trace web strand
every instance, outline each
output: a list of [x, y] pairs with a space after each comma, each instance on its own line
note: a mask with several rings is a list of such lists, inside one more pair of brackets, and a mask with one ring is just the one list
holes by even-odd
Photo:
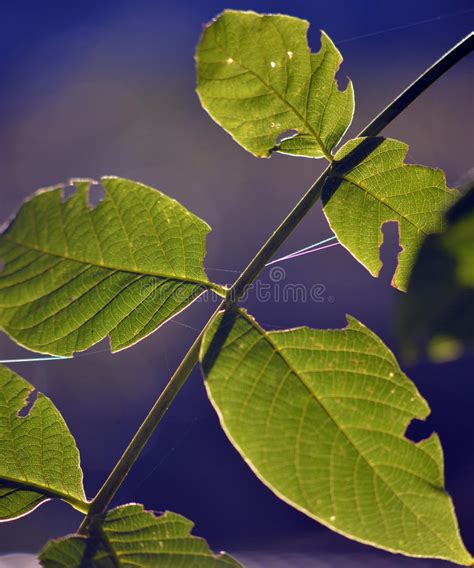
[[320, 246], [337, 239], [335, 235], [330, 237], [323, 240], [293, 252], [277, 259], [268, 262], [265, 266], [269, 266], [273, 264], [279, 263], [289, 259], [293, 258], [328, 248], [340, 243], [336, 242], [326, 246]]
[[17, 359], [8, 359], [0, 360], [0, 364], [18, 363], [29, 362], [34, 362], [49, 361], [60, 360], [71, 359], [74, 357], [52, 356], [48, 356], [44, 357], [21, 358]]
[[422, 20], [379, 30], [360, 35], [342, 39], [334, 42], [337, 45], [347, 43], [388, 33], [396, 31], [402, 31], [414, 27], [443, 20], [449, 18], [469, 14], [474, 12], [474, 8], [461, 11], [445, 14]]

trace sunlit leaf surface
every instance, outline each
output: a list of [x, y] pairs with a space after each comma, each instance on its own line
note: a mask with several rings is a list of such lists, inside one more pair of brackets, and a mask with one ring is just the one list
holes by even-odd
[[[334, 77], [343, 58], [324, 31], [321, 36], [321, 47], [319, 53], [311, 53], [307, 41], [308, 21], [282, 15], [265, 15], [227, 10], [206, 28], [196, 53], [198, 92], [202, 105], [216, 122], [224, 128], [241, 145], [256, 156], [267, 157], [275, 148], [284, 153], [312, 157], [328, 156], [351, 122], [354, 109], [354, 95], [351, 83], [341, 92]], [[277, 146], [278, 137], [291, 130], [298, 131], [296, 136], [286, 138]]]
[[0, 366], [0, 521], [11, 520], [30, 512], [49, 499], [59, 498], [82, 510], [87, 508], [82, 483], [82, 473], [79, 462], [79, 453], [74, 440], [59, 412], [50, 400], [39, 392], [31, 408], [27, 406], [34, 389], [28, 382], [4, 366]]
[[336, 162], [323, 190], [324, 211], [332, 228], [339, 240], [368, 270], [374, 276], [378, 276], [381, 266], [379, 250], [383, 240], [382, 227], [386, 222], [393, 221], [398, 223], [402, 251], [398, 257], [398, 265], [392, 284], [404, 291], [414, 259], [424, 237], [428, 234], [442, 229], [443, 223], [442, 214], [457, 196], [457, 192], [447, 187], [442, 170], [416, 165], [407, 165], [403, 162], [409, 148], [406, 144], [392, 139], [374, 138], [349, 140], [336, 154]]
[[207, 332], [201, 354], [201, 359], [208, 392], [229, 438], [258, 477], [285, 501], [343, 535], [375, 546], [409, 555], [442, 558], [465, 565], [473, 561], [461, 542], [451, 500], [444, 488], [443, 455], [437, 434], [416, 444], [404, 437], [406, 429], [412, 418], [425, 419], [430, 409], [413, 384], [400, 369], [393, 355], [377, 336], [353, 318], [349, 318], [347, 328], [340, 330], [319, 330], [300, 328], [284, 331], [265, 332], [249, 315], [241, 311], [219, 316]]
[[91, 189], [88, 181], [75, 181], [75, 194], [65, 200], [63, 187], [39, 191], [25, 203], [0, 238], [0, 256], [6, 264], [0, 275], [0, 326], [16, 341], [31, 350], [59, 355], [68, 355], [85, 349], [109, 335], [113, 352], [125, 348], [140, 340], [187, 306], [197, 297], [213, 285], [209, 283], [203, 269], [206, 236], [210, 229], [207, 224], [192, 214], [174, 200], [151, 188], [130, 180], [109, 177], [101, 179], [106, 194], [95, 208], [88, 203]]
[[182, 516], [169, 512], [157, 517], [152, 513], [145, 511], [142, 505], [132, 504], [116, 508], [109, 512], [102, 524], [96, 525], [91, 537], [72, 536], [48, 543], [40, 555], [41, 565], [45, 568], [163, 568], [239, 568], [240, 564], [225, 553], [214, 554], [203, 539], [192, 536], [190, 532], [194, 524]]

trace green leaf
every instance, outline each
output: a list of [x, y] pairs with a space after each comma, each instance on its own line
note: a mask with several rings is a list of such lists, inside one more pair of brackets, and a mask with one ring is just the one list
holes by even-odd
[[403, 249], [398, 258], [398, 266], [391, 284], [405, 291], [408, 276], [423, 238], [428, 234], [442, 229], [443, 223], [441, 215], [457, 196], [457, 192], [448, 188], [442, 170], [416, 165], [407, 165], [403, 163], [409, 147], [405, 144], [392, 139], [376, 138], [360, 138], [349, 141], [337, 153], [331, 174], [325, 184], [322, 195], [325, 215], [342, 245], [374, 276], [378, 275], [382, 264], [379, 257], [379, 249], [383, 241], [382, 226], [389, 221], [398, 222], [400, 243]]
[[464, 350], [474, 351], [474, 187], [447, 212], [444, 232], [428, 236], [423, 242], [408, 283], [408, 293], [401, 298], [398, 313], [399, 336], [407, 357], [412, 358], [418, 354], [420, 348], [426, 349], [430, 358], [436, 361], [452, 360], [460, 356]]
[[136, 343], [186, 307], [207, 289], [220, 289], [208, 281], [202, 265], [205, 252], [205, 238], [210, 229], [207, 225], [174, 200], [151, 188], [125, 179], [105, 177], [102, 181], [106, 197], [94, 208], [88, 204], [90, 181], [73, 181], [77, 192], [65, 201], [63, 187], [41, 190], [23, 204], [18, 214], [0, 238], [0, 256], [5, 262], [5, 268], [0, 274], [0, 326], [17, 342], [31, 350], [58, 355], [68, 355], [85, 349], [109, 335], [112, 350], [117, 351]]
[[7, 368], [0, 365], [0, 521], [11, 520], [27, 514], [43, 503], [53, 498], [62, 499], [83, 512], [88, 508], [83, 489], [79, 453], [74, 440], [59, 412], [50, 400], [40, 393], [29, 410], [26, 406], [35, 389], [29, 383]]
[[142, 505], [131, 504], [116, 508], [109, 512], [101, 525], [96, 524], [91, 537], [72, 536], [48, 543], [40, 555], [41, 565], [45, 568], [117, 568], [125, 567], [154, 568], [239, 568], [240, 564], [225, 553], [213, 554], [204, 540], [190, 535], [194, 523], [175, 513], [167, 512], [158, 517], [144, 510]]
[[461, 541], [451, 500], [444, 488], [442, 447], [436, 434], [416, 444], [405, 437], [406, 428], [413, 418], [424, 419], [430, 410], [413, 383], [401, 371], [393, 355], [378, 337], [353, 318], [348, 318], [348, 326], [341, 330], [318, 330], [304, 328], [282, 331], [266, 332], [249, 316], [241, 310], [218, 317], [208, 330], [202, 347], [201, 358], [208, 393], [228, 437], [258, 477], [281, 498], [299, 510], [345, 536], [391, 551], [413, 556], [444, 558], [463, 565], [470, 565], [472, 560]]
[[[197, 91], [202, 105], [216, 122], [247, 150], [258, 157], [268, 157], [273, 150], [289, 154], [318, 158], [324, 156], [332, 160], [330, 153], [351, 123], [354, 110], [354, 96], [351, 81], [343, 92], [339, 91], [335, 75], [342, 61], [342, 57], [328, 36], [322, 31], [320, 52], [311, 54], [307, 41], [308, 21], [282, 15], [265, 15], [227, 10], [206, 28], [196, 52], [197, 70]], [[277, 147], [277, 138], [290, 130], [296, 130], [298, 135], [284, 140]]]

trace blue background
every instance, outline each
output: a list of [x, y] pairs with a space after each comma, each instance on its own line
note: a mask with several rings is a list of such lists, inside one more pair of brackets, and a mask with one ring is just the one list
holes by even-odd
[[[202, 110], [196, 97], [193, 54], [203, 25], [225, 8], [288, 13], [311, 21], [309, 40], [314, 51], [319, 47], [319, 28], [327, 31], [346, 58], [339, 78], [352, 77], [356, 93], [356, 117], [348, 135], [355, 135], [367, 121], [430, 64], [472, 29], [474, 9], [471, 1], [400, 0], [396, 2], [370, 0], [308, 1], [125, 1], [4, 1], [0, 1], [0, 125], [1, 219], [6, 219], [33, 190], [75, 177], [96, 177], [111, 174], [137, 179], [173, 196], [212, 225], [205, 265], [212, 280], [231, 284], [234, 270], [241, 269], [323, 168], [322, 162], [278, 156], [260, 161], [236, 145]], [[206, 537], [214, 548], [229, 550], [251, 567], [444, 566], [442, 562], [400, 558], [344, 539], [282, 503], [257, 480], [228, 442], [205, 395], [200, 372], [196, 369], [118, 494], [116, 502], [139, 501], [151, 509], [177, 511], [196, 521], [196, 533]], [[68, 423], [81, 449], [87, 495], [93, 496], [215, 305], [200, 302], [132, 349], [110, 356], [105, 342], [70, 361], [17, 364], [14, 368], [53, 399]], [[399, 294], [388, 285], [394, 269], [396, 230], [389, 225], [383, 250], [384, 266], [380, 280], [375, 280], [340, 246], [284, 263], [285, 283], [321, 284], [323, 303], [259, 302], [251, 294], [246, 307], [269, 329], [295, 326], [342, 327], [347, 313], [355, 315], [399, 351], [392, 328]], [[472, 357], [437, 366], [426, 362], [403, 367], [430, 403], [433, 413], [425, 424], [413, 424], [408, 433], [416, 440], [438, 430], [445, 449], [448, 488], [453, 495], [466, 544], [474, 550], [474, 450], [472, 442], [474, 431]], [[473, 100], [473, 57], [459, 64], [409, 108], [384, 133], [410, 143], [409, 161], [443, 168], [452, 187], [472, 176]], [[22, 520], [0, 526], [0, 553], [37, 551], [47, 539], [75, 531], [81, 516], [62, 503], [49, 503]], [[281, 255], [331, 235], [320, 209], [317, 205], [281, 250]], [[24, 353], [5, 337], [0, 338], [0, 358], [19, 357]], [[261, 280], [269, 282], [269, 270]], [[17, 565], [26, 566], [24, 557]]]

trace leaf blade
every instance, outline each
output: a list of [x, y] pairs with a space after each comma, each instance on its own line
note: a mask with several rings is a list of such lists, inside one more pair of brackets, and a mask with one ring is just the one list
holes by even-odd
[[442, 213], [456, 197], [457, 193], [447, 187], [444, 175], [441, 170], [403, 163], [409, 146], [396, 140], [375, 137], [354, 139], [345, 144], [335, 155], [336, 161], [323, 189], [322, 196], [324, 213], [340, 242], [374, 277], [378, 276], [381, 266], [379, 251], [383, 238], [381, 228], [387, 222], [393, 221], [398, 223], [402, 250], [398, 258], [398, 265], [391, 284], [402, 290], [406, 289], [407, 278], [424, 235], [443, 229]]
[[[350, 80], [344, 91], [339, 91], [335, 77], [343, 58], [324, 31], [321, 36], [321, 50], [315, 54], [310, 53], [306, 37], [309, 22], [285, 15], [261, 15], [254, 12], [242, 12], [226, 10], [206, 28], [196, 53], [198, 85], [197, 90], [202, 105], [215, 121], [248, 151], [259, 157], [268, 157], [272, 151], [310, 157], [332, 159], [330, 152], [350, 125], [354, 109], [354, 96]], [[284, 139], [277, 147], [277, 138], [290, 130], [299, 131], [296, 136]]]
[[347, 537], [391, 551], [409, 555], [445, 558], [468, 566], [473, 561], [461, 542], [451, 501], [444, 490], [442, 451], [436, 434], [419, 444], [411, 443], [404, 435], [408, 423], [412, 418], [424, 419], [430, 411], [416, 388], [400, 370], [393, 355], [373, 333], [351, 317], [345, 329], [320, 331], [304, 328], [267, 333], [252, 319], [241, 310], [233, 314], [221, 315], [207, 332], [201, 352], [201, 361], [208, 393], [228, 437], [257, 476], [281, 498], [297, 509]]
[[104, 521], [93, 529], [93, 536], [89, 537], [72, 536], [48, 543], [40, 555], [41, 565], [45, 568], [80, 568], [87, 557], [89, 568], [97, 568], [130, 566], [133, 559], [133, 565], [142, 568], [151, 568], [158, 565], [170, 568], [186, 566], [197, 568], [239, 568], [240, 564], [225, 553], [213, 554], [203, 539], [191, 535], [193, 523], [180, 515], [168, 512], [157, 517], [152, 513], [144, 510], [142, 505], [131, 504], [116, 508], [109, 512]]
[[65, 201], [62, 187], [39, 191], [23, 205], [15, 219], [3, 232], [0, 242], [0, 255], [6, 262], [0, 277], [0, 325], [15, 341], [32, 350], [57, 355], [68, 355], [85, 349], [109, 335], [112, 349], [116, 351], [127, 347], [143, 338], [178, 313], [208, 289], [218, 290], [218, 286], [209, 282], [203, 268], [205, 239], [210, 227], [174, 200], [151, 188], [129, 180], [107, 177], [102, 180], [106, 197], [93, 209], [88, 204], [90, 182], [80, 181], [75, 183], [76, 193]]
[[59, 412], [50, 400], [40, 393], [25, 416], [18, 414], [23, 410], [34, 389], [29, 383], [7, 368], [0, 365], [0, 453], [3, 457], [0, 461], [0, 521], [13, 520], [31, 512], [39, 506], [52, 498], [60, 498], [82, 511], [87, 511], [87, 504], [82, 484], [82, 473], [79, 455], [75, 442]]

